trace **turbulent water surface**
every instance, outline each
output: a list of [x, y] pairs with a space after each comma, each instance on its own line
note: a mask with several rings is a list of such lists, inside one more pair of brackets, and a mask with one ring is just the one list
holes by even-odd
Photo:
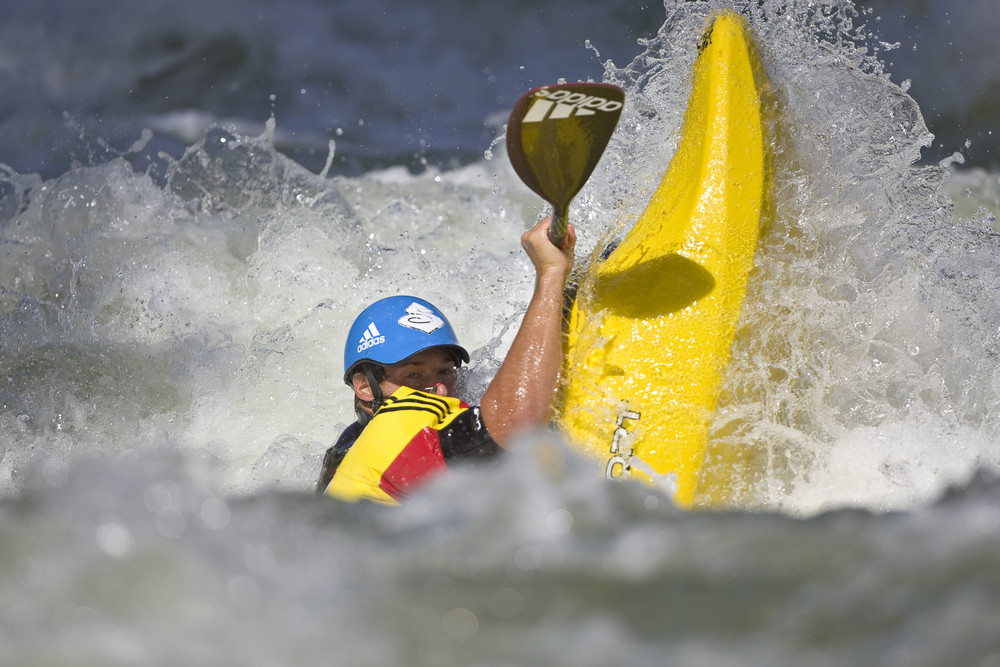
[[[0, 106], [0, 395], [0, 656], [5, 664], [686, 665], [1000, 665], [1000, 308], [1000, 177], [991, 162], [990, 89], [942, 98], [923, 112], [908, 91], [948, 89], [961, 66], [896, 74], [942, 46], [918, 38], [937, 24], [967, 26], [965, 57], [995, 58], [995, 2], [958, 3], [943, 16], [916, 2], [737, 2], [757, 36], [772, 85], [769, 110], [775, 193], [713, 430], [699, 502], [714, 509], [682, 514], [658, 490], [603, 481], [554, 434], [532, 434], [497, 468], [461, 470], [398, 509], [342, 504], [310, 494], [322, 453], [352, 417], [341, 357], [347, 327], [360, 308], [380, 296], [413, 292], [442, 306], [474, 355], [459, 390], [474, 401], [495, 372], [530, 294], [534, 276], [517, 240], [543, 206], [514, 176], [503, 153], [502, 120], [520, 89], [566, 77], [603, 79], [625, 87], [629, 100], [606, 156], [573, 207], [581, 258], [635, 220], [676, 148], [697, 43], [707, 15], [731, 2], [511, 3], [501, 20], [490, 3], [308, 2], [180, 2], [177, 7], [51, 1], [11, 5], [0, 48]], [[882, 33], [912, 30], [903, 47]], [[947, 128], [932, 136], [925, 118]]]

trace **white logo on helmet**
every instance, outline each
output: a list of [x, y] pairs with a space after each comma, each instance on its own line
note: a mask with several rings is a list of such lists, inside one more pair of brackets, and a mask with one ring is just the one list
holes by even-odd
[[370, 348], [385, 343], [385, 338], [378, 330], [373, 321], [366, 330], [358, 345], [357, 352], [360, 353]]
[[420, 331], [426, 334], [430, 334], [444, 326], [445, 322], [434, 311], [414, 301], [406, 310], [404, 315], [398, 320], [398, 324], [404, 327]]

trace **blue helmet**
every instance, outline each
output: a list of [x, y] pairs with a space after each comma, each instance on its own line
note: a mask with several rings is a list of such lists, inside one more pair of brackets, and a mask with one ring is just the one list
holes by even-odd
[[437, 308], [425, 300], [410, 296], [395, 296], [379, 300], [365, 308], [355, 320], [349, 331], [344, 356], [345, 382], [350, 385], [352, 376], [360, 363], [368, 361], [379, 365], [391, 365], [401, 362], [425, 349], [442, 346], [448, 348], [462, 361], [469, 362], [469, 353], [458, 344], [457, 338], [449, 322]]

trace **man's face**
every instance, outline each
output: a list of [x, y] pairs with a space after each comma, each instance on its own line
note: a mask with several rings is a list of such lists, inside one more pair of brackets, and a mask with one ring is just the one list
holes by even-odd
[[[406, 387], [441, 395], [454, 396], [457, 379], [457, 370], [454, 358], [447, 349], [438, 347], [425, 350], [400, 363], [385, 367], [386, 379], [379, 384], [386, 397], [400, 387]], [[437, 385], [443, 385], [443, 389]]]

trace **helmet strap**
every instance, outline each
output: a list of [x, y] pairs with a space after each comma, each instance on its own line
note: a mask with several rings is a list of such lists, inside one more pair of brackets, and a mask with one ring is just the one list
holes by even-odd
[[372, 415], [378, 411], [384, 402], [384, 396], [379, 383], [376, 379], [371, 367], [366, 364], [361, 369], [369, 383], [369, 386], [373, 396], [372, 405]]

